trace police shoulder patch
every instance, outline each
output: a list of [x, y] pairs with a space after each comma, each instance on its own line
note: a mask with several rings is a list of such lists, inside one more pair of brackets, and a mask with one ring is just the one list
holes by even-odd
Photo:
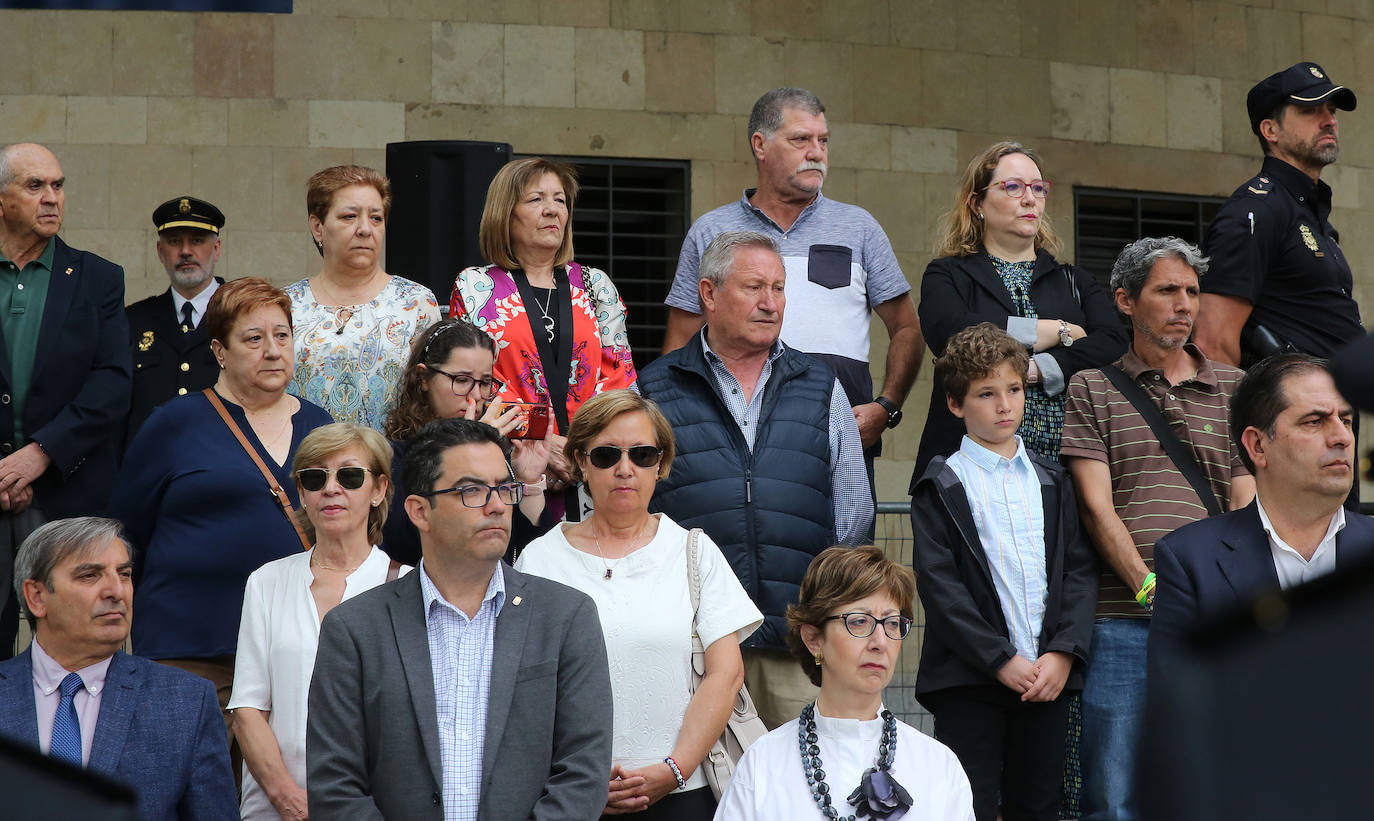
[[1263, 176], [1257, 176], [1248, 182], [1245, 187], [1250, 194], [1260, 196], [1267, 196], [1272, 189], [1273, 182], [1267, 177]]

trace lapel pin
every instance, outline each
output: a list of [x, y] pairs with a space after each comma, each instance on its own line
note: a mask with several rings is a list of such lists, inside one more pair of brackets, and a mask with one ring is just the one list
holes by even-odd
[[73, 268], [69, 267], [65, 270], [65, 275], [71, 275], [73, 272]]
[[519, 606], [523, 599], [519, 596], [515, 596], [512, 600], [512, 606]]

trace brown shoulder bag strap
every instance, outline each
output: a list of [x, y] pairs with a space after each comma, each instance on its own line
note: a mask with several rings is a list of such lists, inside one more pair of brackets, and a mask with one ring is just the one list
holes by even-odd
[[275, 497], [284, 513], [296, 532], [305, 550], [310, 550], [312, 545], [301, 527], [289, 498], [274, 476], [259, 456], [237, 424], [232, 418], [221, 400], [212, 388], [206, 388], [202, 391], [247, 454], [258, 468], [267, 482], [271, 493]]
[[386, 582], [391, 582], [396, 580], [399, 576], [401, 567], [401, 563], [395, 559], [391, 559], [389, 563], [388, 571], [386, 575]]

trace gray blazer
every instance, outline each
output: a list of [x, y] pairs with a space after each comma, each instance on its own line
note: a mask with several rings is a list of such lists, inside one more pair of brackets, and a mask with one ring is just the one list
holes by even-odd
[[[516, 571], [502, 562], [506, 598], [496, 624], [478, 816], [485, 821], [598, 819], [607, 799], [612, 740], [612, 705], [606, 650], [595, 605], [588, 596], [564, 585]], [[307, 746], [309, 810], [313, 819], [443, 819], [441, 763], [433, 679], [419, 571], [341, 603], [323, 621], [309, 699]]]

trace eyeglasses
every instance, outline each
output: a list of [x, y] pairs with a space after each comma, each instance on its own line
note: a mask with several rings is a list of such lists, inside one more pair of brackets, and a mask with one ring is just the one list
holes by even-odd
[[369, 471], [367, 468], [359, 466], [346, 466], [337, 469], [315, 468], [304, 468], [296, 471], [296, 478], [304, 490], [315, 492], [322, 490], [331, 474], [335, 476], [340, 487], [347, 490], [356, 490], [362, 487]]
[[471, 376], [466, 374], [453, 374], [431, 366], [425, 366], [430, 370], [450, 379], [453, 392], [456, 396], [463, 397], [468, 395], [474, 386], [480, 386], [482, 398], [491, 399], [505, 387], [502, 382], [493, 378], [481, 379], [475, 379]]
[[1027, 186], [1036, 199], [1045, 199], [1048, 195], [1052, 186], [1051, 182], [1047, 180], [1034, 180], [1027, 182], [1017, 178], [1012, 178], [992, 183], [982, 190], [986, 191], [992, 188], [999, 187], [1010, 197], [1019, 199], [1023, 196]]
[[883, 619], [879, 619], [869, 613], [857, 612], [851, 612], [827, 617], [824, 621], [843, 620], [847, 631], [855, 638], [867, 638], [874, 633], [879, 623], [883, 625], [884, 632], [891, 639], [899, 641], [904, 639], [908, 634], [912, 625], [912, 619], [898, 615], [891, 616]]
[[593, 447], [587, 454], [592, 466], [599, 469], [610, 469], [619, 463], [624, 453], [628, 453], [630, 459], [633, 464], [641, 468], [651, 468], [658, 465], [662, 456], [662, 450], [654, 446], [644, 445], [623, 448], [607, 445]]
[[489, 504], [493, 492], [506, 505], [516, 505], [524, 498], [524, 484], [512, 482], [497, 485], [471, 484], [416, 493], [414, 494], [428, 499], [438, 495], [456, 493], [465, 507], [472, 508], [481, 508]]

